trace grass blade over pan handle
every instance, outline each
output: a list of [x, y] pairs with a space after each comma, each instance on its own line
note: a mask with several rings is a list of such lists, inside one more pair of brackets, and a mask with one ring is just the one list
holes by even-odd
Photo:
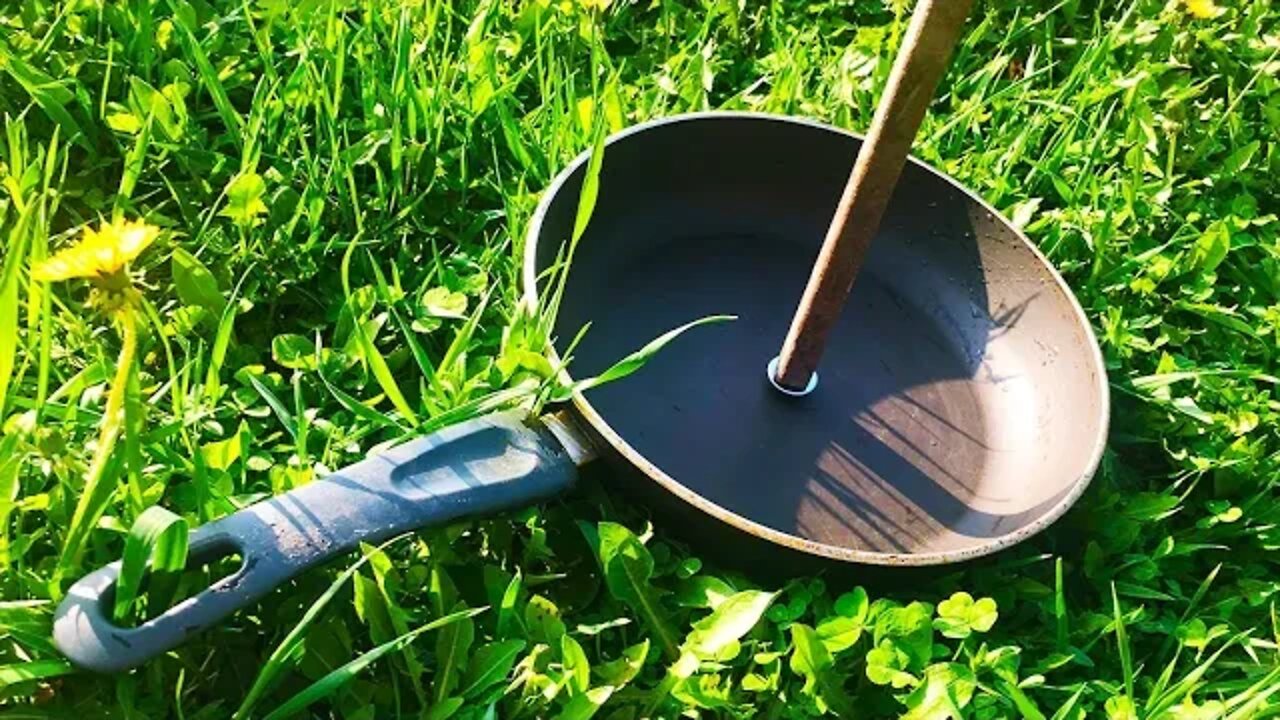
[[250, 605], [297, 574], [355, 548], [359, 542], [377, 542], [406, 531], [531, 503], [567, 489], [577, 475], [575, 465], [548, 430], [528, 427], [522, 413], [510, 411], [473, 419], [396, 447], [292, 491], [257, 504], [195, 530], [191, 536], [190, 555], [196, 565], [235, 552], [244, 560], [238, 571], [134, 628], [117, 627], [111, 620], [111, 600], [120, 569], [118, 562], [97, 570], [74, 584], [58, 609], [54, 624], [54, 643], [76, 666], [105, 673], [127, 670], [173, 648], [237, 610]]

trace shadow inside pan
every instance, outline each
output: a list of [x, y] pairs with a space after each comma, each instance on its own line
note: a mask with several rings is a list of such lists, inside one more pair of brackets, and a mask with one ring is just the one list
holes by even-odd
[[[1054, 275], [1011, 229], [954, 184], [921, 165], [907, 167], [868, 261], [824, 356], [818, 389], [805, 399], [785, 398], [767, 385], [764, 366], [778, 351], [858, 145], [857, 139], [826, 128], [755, 117], [718, 118], [660, 125], [612, 143], [606, 151], [599, 203], [577, 253], [556, 330], [564, 343], [586, 322], [592, 324], [569, 367], [576, 377], [588, 377], [676, 325], [710, 314], [737, 314], [733, 323], [698, 328], [671, 344], [632, 377], [590, 391], [587, 400], [626, 444], [671, 478], [719, 508], [803, 540], [871, 553], [969, 553], [1011, 537], [1055, 508], [1089, 475], [1104, 405], [1092, 339]], [[572, 224], [578, 184], [571, 178], [549, 206], [539, 239], [544, 268]]]

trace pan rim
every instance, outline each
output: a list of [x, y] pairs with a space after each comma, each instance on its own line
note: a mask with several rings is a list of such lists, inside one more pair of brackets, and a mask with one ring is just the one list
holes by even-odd
[[[575, 391], [572, 401], [577, 410], [613, 449], [662, 488], [699, 511], [733, 527], [773, 543], [819, 557], [851, 563], [882, 566], [929, 566], [949, 564], [991, 555], [1026, 540], [1050, 526], [1070, 509], [1090, 486], [1100, 464], [1109, 434], [1110, 394], [1103, 356], [1093, 327], [1074, 293], [1055, 267], [1026, 235], [993, 206], [949, 175], [912, 155], [908, 161], [954, 187], [1008, 228], [1050, 274], [1058, 291], [1066, 297], [1078, 326], [1085, 330], [1098, 398], [1098, 429], [1087, 463], [1069, 490], [1039, 518], [1014, 531], [961, 550], [892, 553], [867, 550], [818, 542], [766, 526], [727, 509], [689, 488], [647, 459], [616, 432], [583, 394]], [[538, 240], [551, 204], [571, 176], [590, 159], [590, 148], [576, 156], [553, 179], [542, 194], [525, 233], [521, 275], [522, 299], [531, 308], [538, 308], [537, 276]], [[864, 142], [865, 136], [813, 119], [765, 112], [717, 110], [677, 114], [635, 124], [607, 137], [606, 146], [652, 129], [681, 123], [725, 119], [742, 119], [798, 125], [843, 135]], [[554, 346], [547, 350], [553, 366], [561, 365]]]

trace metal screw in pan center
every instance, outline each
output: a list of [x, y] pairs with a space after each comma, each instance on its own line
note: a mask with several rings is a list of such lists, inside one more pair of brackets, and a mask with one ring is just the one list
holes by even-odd
[[768, 364], [766, 374], [771, 385], [780, 392], [786, 395], [794, 397], [801, 397], [810, 394], [817, 387], [818, 381], [818, 375], [816, 371], [811, 374], [808, 383], [804, 388], [797, 390], [788, 388], [782, 385], [777, 381], [779, 357], [775, 356]]

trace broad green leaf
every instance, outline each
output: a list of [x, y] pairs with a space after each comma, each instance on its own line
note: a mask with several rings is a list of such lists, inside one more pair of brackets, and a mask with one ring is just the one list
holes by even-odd
[[790, 626], [793, 647], [789, 663], [792, 670], [803, 677], [805, 681], [802, 692], [806, 694], [814, 694], [821, 674], [833, 665], [833, 659], [812, 627], [797, 623]]
[[1225, 222], [1215, 222], [1199, 236], [1193, 248], [1191, 260], [1193, 267], [1203, 272], [1212, 272], [1225, 259], [1231, 248], [1231, 231]]
[[284, 367], [296, 370], [317, 370], [316, 353], [316, 347], [314, 342], [302, 336], [294, 334], [281, 334], [273, 338], [271, 344], [272, 356], [276, 363]]
[[1260, 140], [1255, 139], [1234, 149], [1222, 162], [1219, 173], [1225, 178], [1230, 178], [1248, 167], [1253, 157], [1262, 146]]
[[852, 591], [839, 595], [834, 604], [834, 609], [841, 616], [860, 621], [865, 621], [869, 613], [870, 605], [866, 591], [861, 587], [856, 587]]
[[515, 639], [494, 642], [479, 647], [471, 656], [461, 687], [460, 694], [465, 698], [475, 697], [492, 687], [505, 681], [509, 676], [526, 644], [524, 640]]
[[1134, 703], [1130, 696], [1126, 695], [1116, 695], [1107, 699], [1104, 704], [1104, 709], [1107, 720], [1140, 720]]
[[460, 708], [465, 704], [464, 698], [458, 697], [454, 697], [443, 701], [432, 704], [422, 716], [421, 720], [447, 720], [455, 715]]
[[263, 199], [266, 192], [266, 183], [256, 172], [243, 172], [234, 177], [225, 188], [227, 203], [218, 214], [231, 219], [242, 227], [250, 227], [256, 224], [261, 216], [266, 214], [268, 209]]
[[[614, 76], [606, 83], [602, 96], [602, 106], [603, 114], [610, 132], [617, 132], [623, 129], [625, 125], [625, 112], [623, 107], [624, 101], [619, 90], [618, 78]], [[598, 0], [602, 5], [607, 5], [610, 0]]]
[[[368, 564], [373, 573], [374, 581], [364, 586], [369, 600], [368, 607], [384, 616], [388, 631], [374, 639], [379, 643], [410, 631], [409, 614], [397, 603], [396, 592], [399, 577], [393, 566], [393, 561], [384, 550], [361, 542], [360, 552], [369, 557]], [[412, 646], [406, 646], [401, 650], [405, 666], [414, 684], [414, 690], [420, 702], [426, 702], [427, 697], [421, 682], [421, 676], [425, 670]], [[357, 583], [363, 578], [358, 572], [355, 578]]]
[[51, 641], [54, 604], [46, 600], [32, 600], [30, 601], [0, 601], [0, 636], [6, 636], [21, 644], [28, 651], [55, 655], [57, 651]]
[[246, 426], [242, 423], [235, 433], [229, 437], [219, 441], [215, 441], [201, 445], [201, 454], [206, 466], [216, 470], [227, 470], [240, 458], [243, 449], [241, 439]]
[[168, 608], [176, 590], [179, 577], [186, 566], [188, 545], [188, 524], [185, 519], [159, 506], [151, 506], [139, 516], [127, 536], [119, 575], [114, 593], [113, 618], [119, 624], [127, 620], [142, 584], [143, 577], [149, 572], [148, 593], [149, 614], [155, 615]]
[[388, 610], [375, 581], [358, 572], [353, 577], [353, 603], [357, 613], [357, 617], [369, 627], [371, 639], [376, 643], [386, 642], [400, 635], [393, 627]]
[[530, 639], [551, 645], [558, 645], [567, 630], [561, 618], [559, 608], [550, 600], [540, 595], [533, 595], [525, 606], [524, 621]]
[[895, 641], [887, 639], [882, 641], [866, 655], [866, 674], [869, 680], [878, 685], [890, 685], [895, 688], [901, 688], [913, 685], [917, 679], [908, 672], [911, 660], [908, 654], [899, 648]]
[[926, 668], [921, 684], [904, 699], [907, 710], [901, 720], [962, 720], [966, 717], [963, 711], [971, 701], [976, 687], [976, 680], [972, 670], [960, 663], [939, 663]]
[[568, 702], [560, 713], [555, 716], [556, 720], [589, 720], [611, 696], [615, 689], [609, 686], [601, 686], [575, 696]]
[[932, 624], [945, 638], [962, 639], [968, 637], [973, 633], [984, 633], [991, 629], [998, 617], [996, 602], [990, 598], [983, 598], [976, 600], [968, 593], [960, 591], [953, 594], [937, 606], [937, 617]]
[[714, 609], [735, 593], [734, 588], [720, 578], [710, 575], [696, 575], [682, 583], [675, 594], [675, 602], [682, 606]]
[[749, 590], [737, 593], [724, 601], [709, 615], [695, 623], [684, 644], [689, 650], [702, 657], [717, 657], [725, 647], [746, 635], [760, 620], [777, 593]]
[[811, 698], [820, 712], [833, 711], [838, 717], [851, 717], [854, 713], [852, 700], [843, 690], [843, 678], [835, 673], [833, 659], [814, 629], [801, 623], [790, 625], [792, 648], [789, 664], [791, 670], [805, 679], [800, 693]]
[[654, 633], [669, 659], [678, 656], [677, 646], [666, 616], [650, 583], [654, 568], [654, 561], [649, 551], [629, 529], [617, 523], [601, 522], [598, 527], [600, 561], [603, 568], [607, 586], [614, 597], [629, 605]]
[[650, 641], [646, 639], [640, 643], [625, 648], [617, 659], [604, 663], [599, 664], [594, 668], [595, 672], [607, 685], [620, 689], [628, 684], [640, 672], [648, 655], [650, 647]]
[[837, 598], [834, 607], [837, 614], [822, 620], [815, 629], [829, 653], [838, 653], [855, 645], [862, 635], [869, 612], [869, 604], [866, 592], [860, 587]]
[[204, 308], [214, 317], [222, 317], [228, 303], [219, 289], [216, 279], [210, 270], [195, 256], [181, 248], [174, 248], [171, 257], [171, 270], [174, 282], [174, 287], [180, 300], [185, 304]]
[[590, 687], [590, 663], [585, 652], [580, 644], [568, 633], [561, 636], [560, 647], [561, 661], [568, 685], [572, 692], [577, 693], [585, 692]]
[[884, 639], [892, 639], [896, 647], [907, 654], [910, 659], [910, 667], [916, 671], [922, 670], [930, 661], [933, 649], [932, 605], [917, 601], [903, 607], [895, 607], [884, 610], [876, 618], [874, 633], [874, 641], [878, 648]]
[[464, 293], [451, 291], [443, 287], [435, 287], [424, 292], [421, 298], [421, 304], [423, 309], [429, 316], [454, 319], [465, 319], [468, 302], [468, 298]]
[[517, 612], [516, 607], [523, 591], [523, 576], [518, 570], [513, 575], [504, 591], [498, 608], [495, 632], [498, 637], [507, 638], [514, 636], [519, 630], [520, 616]]
[[838, 653], [854, 646], [861, 637], [864, 627], [863, 623], [848, 617], [838, 615], [823, 619], [816, 627], [817, 634], [828, 651], [832, 653]]
[[142, 124], [134, 114], [125, 111], [121, 111], [108, 114], [105, 119], [109, 127], [115, 131], [131, 135], [135, 134], [141, 129]]
[[475, 622], [468, 618], [462, 618], [445, 628], [438, 634], [435, 651], [436, 665], [433, 694], [436, 702], [442, 702], [453, 694], [467, 665], [468, 654], [475, 637]]
[[1191, 696], [1186, 696], [1181, 703], [1170, 708], [1165, 715], [1155, 716], [1169, 720], [1221, 720], [1228, 717], [1229, 707], [1223, 702], [1216, 700], [1208, 700], [1200, 704], [1196, 703]]

